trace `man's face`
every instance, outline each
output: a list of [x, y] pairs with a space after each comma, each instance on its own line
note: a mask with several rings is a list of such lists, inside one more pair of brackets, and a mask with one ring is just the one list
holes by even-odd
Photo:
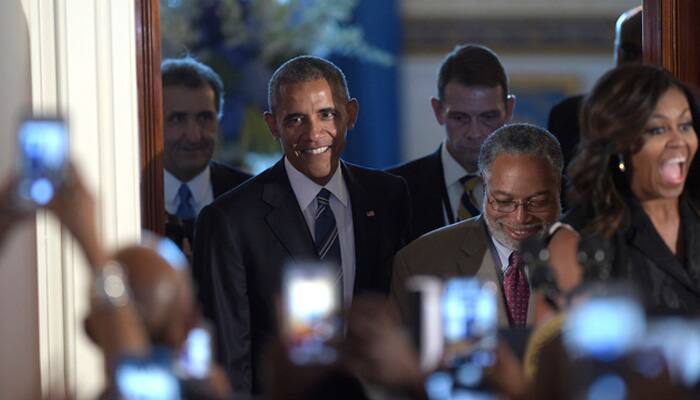
[[190, 88], [183, 85], [163, 87], [164, 133], [164, 168], [185, 183], [205, 169], [213, 154], [215, 142], [219, 121], [215, 105], [217, 101], [213, 89], [207, 85], [197, 88]]
[[439, 124], [445, 127], [447, 136], [446, 145], [448, 151], [466, 170], [475, 171], [481, 144], [493, 131], [502, 126], [511, 119], [515, 101], [514, 96], [509, 96], [507, 101], [504, 101], [503, 89], [499, 86], [495, 87], [477, 86], [465, 86], [459, 83], [452, 81], [445, 86], [443, 99], [432, 98], [431, 103], [434, 113]]
[[335, 102], [331, 88], [325, 79], [318, 80], [285, 85], [280, 88], [274, 113], [265, 113], [265, 120], [273, 136], [280, 141], [285, 155], [292, 165], [310, 179], [323, 186], [328, 182], [338, 166], [340, 156], [345, 144], [347, 129], [355, 124], [358, 107], [356, 100]]
[[[500, 155], [494, 160], [489, 171], [485, 172], [484, 218], [491, 235], [502, 244], [514, 250], [519, 248], [520, 243], [530, 236], [546, 229], [560, 218], [560, 181], [557, 174], [553, 173], [552, 169], [546, 159], [538, 156], [526, 155]], [[515, 209], [509, 212], [508, 207], [512, 209], [515, 204]]]

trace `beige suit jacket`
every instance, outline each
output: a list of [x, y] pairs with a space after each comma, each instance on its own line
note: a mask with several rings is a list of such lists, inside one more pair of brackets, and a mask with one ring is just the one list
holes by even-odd
[[[444, 280], [451, 277], [464, 276], [479, 278], [481, 282], [493, 282], [498, 289], [497, 299], [498, 305], [498, 322], [500, 327], [505, 328], [509, 327], [509, 323], [497, 267], [490, 250], [490, 239], [488, 235], [486, 226], [481, 217], [477, 216], [427, 233], [414, 241], [397, 253], [394, 259], [393, 273], [391, 285], [391, 300], [397, 307], [403, 321], [408, 321], [413, 310], [409, 310], [408, 292], [405, 285], [408, 278], [418, 275], [428, 275], [435, 276]], [[528, 312], [528, 325], [532, 322], [534, 314], [533, 301], [531, 295]]]

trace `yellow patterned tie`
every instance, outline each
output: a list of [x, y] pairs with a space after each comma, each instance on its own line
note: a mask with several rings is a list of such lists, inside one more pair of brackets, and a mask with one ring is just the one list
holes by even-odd
[[474, 189], [481, 181], [480, 175], [474, 174], [469, 174], [460, 179], [460, 182], [463, 186], [464, 190], [460, 200], [460, 203], [457, 216], [459, 221], [473, 217], [480, 214], [480, 211], [477, 205], [476, 199], [474, 197]]

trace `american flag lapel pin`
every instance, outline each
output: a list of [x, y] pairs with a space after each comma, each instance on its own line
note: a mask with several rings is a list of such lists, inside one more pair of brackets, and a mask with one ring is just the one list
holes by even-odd
[[375, 214], [374, 210], [370, 210], [366, 212], [366, 216], [369, 217], [374, 217], [375, 215]]

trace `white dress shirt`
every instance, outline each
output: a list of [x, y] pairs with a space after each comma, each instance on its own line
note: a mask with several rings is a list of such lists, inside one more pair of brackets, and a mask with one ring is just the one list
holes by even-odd
[[328, 199], [335, 218], [339, 236], [343, 279], [343, 292], [345, 305], [349, 305], [352, 300], [356, 269], [355, 264], [355, 255], [354, 232], [350, 196], [339, 166], [329, 181], [325, 186], [321, 186], [311, 180], [293, 166], [285, 156], [285, 169], [292, 188], [305, 219], [311, 235], [315, 240], [315, 214], [318, 206], [316, 197], [321, 189], [325, 187], [333, 195]]
[[[213, 190], [210, 177], [211, 172], [208, 165], [202, 172], [186, 183], [192, 194], [192, 206], [197, 216], [202, 209], [213, 201]], [[178, 192], [182, 182], [166, 170], [164, 170], [164, 185], [165, 207], [166, 211], [170, 214], [176, 215], [180, 204], [180, 200]]]
[[[448, 151], [444, 142], [442, 143], [440, 156], [443, 168], [444, 178], [445, 185], [452, 210], [452, 215], [457, 217], [462, 195], [464, 192], [464, 186], [459, 180], [468, 174], [474, 174], [478, 171], [468, 171], [457, 162]], [[484, 191], [483, 183], [481, 181], [473, 188], [473, 197], [476, 202], [475, 206], [482, 211], [482, 206]], [[450, 222], [447, 217], [448, 214], [443, 205], [443, 209], [446, 223]]]
[[[494, 262], [497, 262], [501, 272], [502, 272], [501, 276], [504, 276], [509, 267], [509, 258], [514, 250], [498, 241], [493, 236], [489, 234], [489, 237], [492, 243], [498, 257], [498, 260], [494, 260]], [[529, 267], [525, 263], [524, 270], [529, 281]]]
[[502, 272], [505, 273], [508, 268], [509, 264], [509, 258], [514, 250], [501, 243], [492, 236], [489, 236], [492, 242], [498, 256], [498, 261]]

